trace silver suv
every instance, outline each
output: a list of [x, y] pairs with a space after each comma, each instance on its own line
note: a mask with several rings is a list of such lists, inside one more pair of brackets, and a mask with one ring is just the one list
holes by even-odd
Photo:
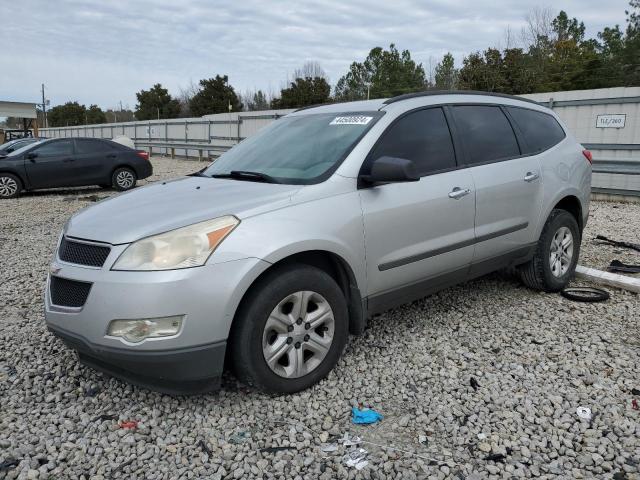
[[140, 188], [99, 203], [74, 215], [64, 227], [50, 272], [45, 293], [46, 321], [49, 329], [77, 351], [82, 362], [121, 378], [166, 392], [199, 392], [217, 387], [225, 362], [243, 382], [271, 392], [294, 392], [309, 387], [327, 375], [338, 360], [350, 334], [362, 334], [371, 315], [466, 280], [506, 267], [516, 267], [525, 285], [547, 291], [562, 290], [573, 274], [588, 213], [591, 177], [590, 157], [551, 111], [535, 103], [514, 97], [469, 92], [413, 94], [387, 99], [328, 105], [295, 111], [248, 138], [197, 174]]

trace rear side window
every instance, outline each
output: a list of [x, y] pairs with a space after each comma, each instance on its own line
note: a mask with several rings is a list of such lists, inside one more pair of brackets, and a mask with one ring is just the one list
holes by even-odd
[[113, 151], [113, 147], [106, 143], [100, 140], [84, 139], [76, 139], [76, 148], [78, 154], [85, 154], [98, 153], [109, 152]]
[[37, 156], [45, 157], [71, 155], [73, 154], [73, 147], [72, 140], [58, 140], [56, 141], [48, 142], [43, 145], [35, 150], [33, 151], [39, 155]]
[[550, 148], [560, 142], [565, 138], [565, 132], [553, 116], [544, 113], [524, 108], [508, 107], [509, 112], [524, 137], [526, 144], [524, 153], [530, 154], [540, 152]]
[[431, 108], [410, 113], [404, 116], [391, 125], [384, 133], [380, 141], [374, 148], [369, 156], [368, 163], [382, 156], [396, 157], [411, 160], [415, 163], [416, 169], [421, 176], [434, 172], [455, 167], [456, 166], [454, 149], [450, 132], [443, 110], [439, 108]]
[[519, 147], [513, 130], [508, 120], [500, 108], [496, 106], [451, 106], [459, 135], [465, 143], [467, 150], [467, 156], [466, 163], [470, 165], [501, 160], [518, 156], [520, 155]]

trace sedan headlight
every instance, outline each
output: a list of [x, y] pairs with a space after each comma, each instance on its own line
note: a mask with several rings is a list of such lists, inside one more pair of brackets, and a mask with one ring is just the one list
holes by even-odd
[[189, 268], [204, 265], [211, 254], [224, 239], [240, 222], [235, 216], [224, 216], [139, 240], [129, 245], [114, 264], [112, 270], [126, 270], [147, 271]]

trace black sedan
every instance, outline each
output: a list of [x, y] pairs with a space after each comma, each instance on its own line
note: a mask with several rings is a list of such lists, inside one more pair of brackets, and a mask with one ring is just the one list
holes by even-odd
[[13, 152], [28, 145], [33, 144], [39, 140], [35, 138], [21, 138], [19, 139], [15, 139], [0, 145], [0, 158], [4, 157]]
[[0, 198], [13, 198], [18, 196], [22, 190], [31, 190], [48, 188], [96, 185], [113, 188], [120, 191], [128, 190], [135, 187], [137, 180], [149, 177], [152, 173], [152, 167], [147, 152], [135, 150], [109, 140], [88, 138], [64, 138], [44, 140], [20, 149], [0, 159]]

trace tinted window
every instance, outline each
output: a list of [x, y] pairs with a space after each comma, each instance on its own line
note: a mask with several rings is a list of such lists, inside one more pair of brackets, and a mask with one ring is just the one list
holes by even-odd
[[459, 135], [466, 144], [468, 157], [467, 163], [474, 164], [500, 160], [520, 155], [518, 144], [512, 128], [508, 120], [499, 107], [493, 106], [453, 106], [452, 108]]
[[521, 108], [509, 107], [508, 110], [525, 139], [526, 145], [526, 153], [536, 153], [547, 149], [555, 145], [565, 138], [565, 133], [555, 118], [542, 112]]
[[39, 155], [37, 156], [52, 156], [73, 155], [73, 145], [71, 140], [57, 140], [59, 141], [48, 142], [44, 144], [39, 148], [33, 151]]
[[99, 153], [110, 152], [114, 149], [107, 143], [99, 140], [85, 139], [76, 139], [76, 152], [79, 154], [84, 154]]
[[382, 156], [396, 157], [410, 160], [414, 162], [420, 175], [425, 175], [432, 172], [455, 167], [455, 156], [450, 131], [443, 112], [441, 108], [431, 108], [410, 113], [399, 119], [386, 130], [378, 144], [374, 148], [368, 158], [368, 163]]

